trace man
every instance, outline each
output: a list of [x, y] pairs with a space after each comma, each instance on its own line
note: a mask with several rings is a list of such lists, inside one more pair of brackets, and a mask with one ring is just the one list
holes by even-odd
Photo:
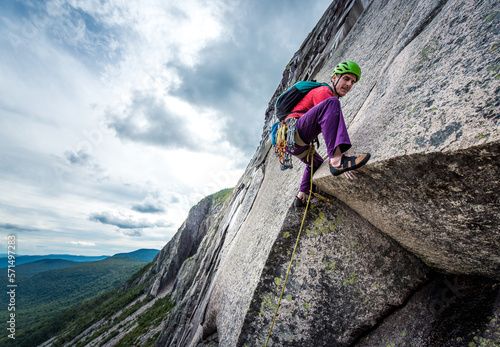
[[319, 87], [312, 90], [295, 106], [288, 118], [299, 117], [296, 124], [297, 132], [295, 138], [296, 146], [291, 150], [286, 150], [301, 160], [306, 166], [298, 193], [294, 205], [300, 207], [305, 206], [306, 197], [310, 189], [311, 171], [311, 161], [315, 172], [323, 162], [323, 158], [315, 151], [313, 156], [307, 155], [313, 141], [322, 133], [326, 144], [330, 170], [334, 177], [343, 173], [350, 179], [355, 178], [351, 171], [365, 165], [371, 157], [369, 153], [349, 157], [344, 154], [351, 146], [345, 123], [338, 98], [346, 95], [361, 76], [361, 70], [357, 63], [346, 61], [337, 65], [333, 71], [331, 81], [333, 90], [326, 86]]

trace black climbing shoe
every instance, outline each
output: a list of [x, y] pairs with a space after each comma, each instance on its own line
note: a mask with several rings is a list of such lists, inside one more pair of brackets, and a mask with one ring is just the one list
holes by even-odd
[[341, 162], [340, 166], [333, 167], [335, 166], [330, 166], [330, 171], [333, 176], [337, 176], [347, 171], [354, 170], [366, 164], [370, 158], [370, 153], [366, 153], [358, 156], [349, 156], [342, 155]]
[[295, 196], [294, 206], [297, 207], [304, 207], [306, 206], [306, 202], [303, 202], [300, 198], [296, 197]]

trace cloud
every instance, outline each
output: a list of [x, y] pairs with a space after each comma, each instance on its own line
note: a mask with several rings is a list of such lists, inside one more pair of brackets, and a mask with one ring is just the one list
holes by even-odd
[[26, 232], [37, 231], [41, 231], [41, 229], [30, 227], [20, 226], [15, 224], [7, 223], [0, 223], [0, 229], [6, 230], [10, 232]]
[[139, 204], [136, 204], [132, 206], [132, 210], [142, 213], [156, 213], [165, 212], [165, 208], [161, 207], [159, 202], [151, 200], [152, 199], [147, 200]]
[[[204, 49], [200, 54], [204, 58], [195, 68], [187, 68], [183, 66], [175, 66], [183, 82], [179, 88], [170, 92], [175, 96], [186, 101], [195, 107], [205, 107], [215, 109], [217, 121], [221, 123], [221, 141], [226, 141], [241, 151], [244, 156], [249, 157], [253, 154], [261, 134], [262, 127], [256, 125], [263, 120], [268, 100], [279, 80], [278, 73], [273, 78], [271, 72], [267, 75], [271, 78], [267, 81], [259, 81], [256, 77], [266, 75], [267, 66], [261, 62], [265, 58], [260, 54], [248, 57], [247, 46], [240, 50], [236, 46], [246, 46], [252, 43], [238, 36], [239, 43], [222, 41]], [[276, 83], [269, 83], [272, 79]]]
[[121, 229], [139, 229], [159, 227], [167, 227], [172, 225], [163, 221], [159, 221], [153, 222], [146, 219], [137, 220], [130, 216], [119, 216], [113, 215], [108, 212], [102, 212], [100, 213], [95, 213], [90, 215], [89, 218], [90, 221], [99, 222], [103, 224], [113, 225]]
[[82, 150], [81, 149], [78, 153], [71, 151], [67, 151], [64, 153], [65, 157], [70, 164], [85, 165], [89, 162], [91, 157], [89, 154]]
[[161, 100], [152, 95], [147, 95], [137, 92], [133, 96], [131, 104], [124, 111], [122, 115], [108, 113], [109, 127], [115, 130], [118, 137], [122, 139], [130, 140], [147, 144], [157, 145], [168, 148], [180, 148], [199, 149], [198, 144], [193, 137], [184, 119], [179, 115], [174, 113], [166, 104], [164, 100]]
[[133, 237], [139, 237], [143, 236], [143, 230], [141, 229], [129, 229], [125, 230], [121, 230], [122, 234]]
[[95, 243], [86, 241], [71, 241], [68, 243], [75, 245], [88, 247], [92, 247], [96, 245]]
[[121, 229], [151, 228], [155, 226], [155, 224], [147, 221], [147, 220], [138, 221], [133, 219], [129, 217], [124, 217], [114, 216], [107, 212], [100, 213], [95, 213], [89, 216], [89, 220], [92, 221], [99, 222], [103, 224], [114, 225]]

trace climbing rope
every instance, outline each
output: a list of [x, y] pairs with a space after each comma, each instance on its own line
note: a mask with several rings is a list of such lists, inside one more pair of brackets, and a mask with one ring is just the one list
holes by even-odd
[[281, 292], [276, 309], [268, 335], [266, 340], [265, 347], [267, 347], [268, 343], [277, 315], [283, 295], [294, 257], [298, 244], [302, 229], [303, 229], [304, 223], [307, 213], [312, 193], [313, 187], [313, 157], [315, 149], [313, 144], [309, 149], [307, 156], [307, 160], [309, 163], [309, 158], [311, 158], [311, 175], [310, 188], [308, 197], [304, 213], [299, 231], [297, 237], [294, 248], [292, 253], [291, 258], [286, 275]]

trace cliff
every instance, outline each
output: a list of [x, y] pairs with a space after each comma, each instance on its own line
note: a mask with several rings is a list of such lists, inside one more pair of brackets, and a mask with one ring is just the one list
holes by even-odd
[[[140, 279], [146, 293], [158, 299], [169, 293], [176, 305], [157, 330], [156, 346], [263, 346], [266, 340], [304, 212], [292, 204], [304, 167], [297, 161], [291, 170], [281, 171], [271, 148], [268, 132], [273, 121], [273, 106], [277, 96], [295, 81], [305, 79], [327, 81], [334, 66], [341, 60], [356, 60], [363, 70], [362, 78], [341, 102], [353, 146], [352, 153], [371, 152], [372, 160], [358, 172], [357, 181], [331, 176], [324, 166], [314, 176], [314, 182], [334, 200], [330, 204], [313, 198], [307, 217], [268, 346], [492, 346], [500, 344], [500, 234], [499, 227], [500, 206], [499, 109], [500, 78], [499, 71], [500, 9], [498, 1], [438, 0], [404, 1], [374, 0], [333, 2], [283, 72], [283, 78], [271, 99], [265, 116], [262, 142], [236, 187], [223, 203], [196, 206], [175, 238], [157, 256], [151, 268]], [[137, 341], [143, 341], [153, 333], [148, 330]], [[104, 345], [116, 345], [120, 338], [113, 338]], [[318, 150], [326, 157], [324, 144]]]

